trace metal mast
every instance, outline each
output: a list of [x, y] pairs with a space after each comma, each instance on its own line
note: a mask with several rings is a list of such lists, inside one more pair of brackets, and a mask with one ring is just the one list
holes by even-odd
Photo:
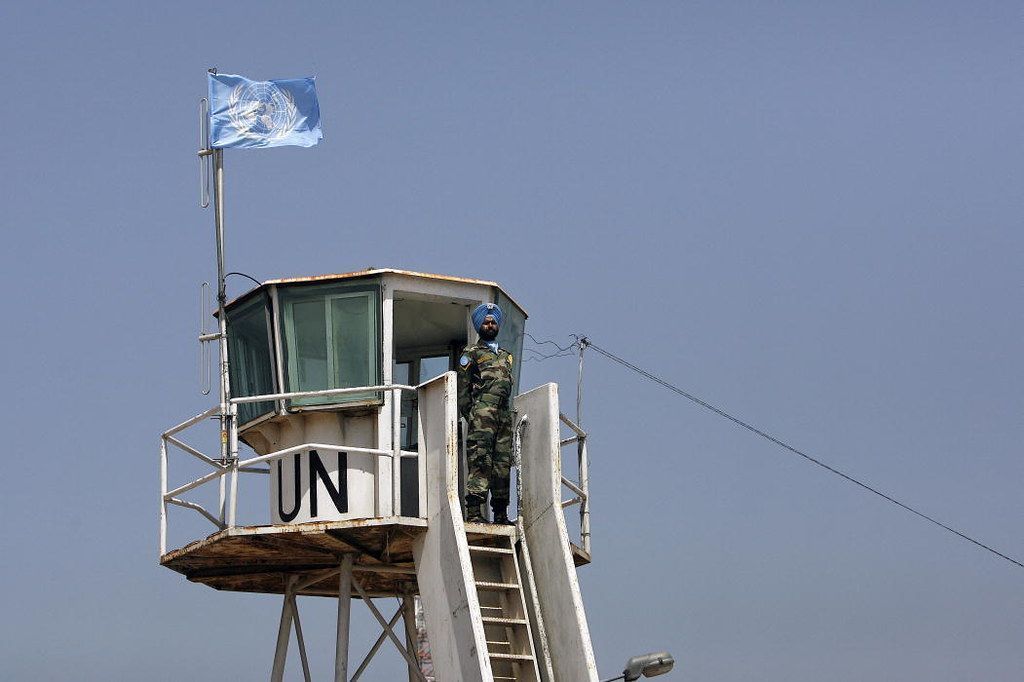
[[217, 276], [218, 280], [217, 289], [218, 313], [220, 394], [221, 428], [221, 452], [222, 460], [227, 460], [230, 454], [229, 439], [231, 413], [230, 402], [230, 385], [228, 361], [226, 306], [227, 301], [224, 256], [224, 180], [223, 149], [212, 149], [214, 177], [214, 207], [216, 238]]
[[[201, 121], [201, 134], [203, 147], [198, 153], [202, 165], [206, 163], [205, 157], [212, 157], [213, 177], [213, 189], [216, 247], [217, 273], [217, 305], [219, 353], [220, 432], [220, 462], [225, 465], [237, 454], [237, 445], [232, 424], [237, 408], [230, 403], [231, 392], [230, 388], [226, 309], [227, 297], [226, 293], [224, 219], [224, 172], [223, 149], [211, 149], [210, 142], [208, 112], [209, 102], [203, 109], [205, 115]], [[221, 477], [221, 500], [225, 499], [224, 493], [225, 479]], [[226, 509], [221, 505], [221, 520], [225, 520]], [[210, 68], [208, 73], [217, 74], [217, 68]], [[201, 201], [204, 208], [208, 203]]]

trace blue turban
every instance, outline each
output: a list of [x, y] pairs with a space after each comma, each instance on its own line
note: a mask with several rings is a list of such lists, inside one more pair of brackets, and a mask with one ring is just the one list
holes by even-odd
[[479, 331], [487, 315], [492, 315], [500, 328], [503, 320], [503, 314], [499, 306], [493, 303], [482, 303], [472, 312], [472, 319], [475, 330]]

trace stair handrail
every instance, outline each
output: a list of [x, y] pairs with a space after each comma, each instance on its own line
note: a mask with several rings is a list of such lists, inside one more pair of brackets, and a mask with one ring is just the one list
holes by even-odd
[[591, 552], [589, 476], [589, 463], [586, 443], [588, 434], [577, 424], [565, 414], [560, 412], [559, 419], [575, 434], [567, 438], [560, 440], [560, 448], [576, 444], [579, 481], [571, 481], [563, 474], [561, 478], [562, 484], [570, 490], [576, 496], [562, 502], [563, 509], [576, 504], [580, 504], [580, 538], [583, 551], [589, 556]]

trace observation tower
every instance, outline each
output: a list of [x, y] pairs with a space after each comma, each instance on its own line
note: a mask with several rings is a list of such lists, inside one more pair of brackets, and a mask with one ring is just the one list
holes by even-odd
[[[396, 647], [408, 664], [408, 680], [447, 682], [599, 682], [575, 569], [591, 561], [586, 433], [560, 410], [557, 385], [549, 383], [523, 392], [517, 389], [527, 313], [495, 282], [390, 269], [372, 269], [351, 273], [266, 281], [229, 303], [221, 296], [217, 332], [201, 334], [201, 341], [220, 345], [222, 398], [217, 405], [165, 431], [160, 438], [160, 563], [193, 581], [220, 590], [283, 595], [270, 680], [284, 679], [290, 639], [294, 631], [302, 675], [311, 679], [299, 612], [299, 596], [337, 599], [335, 681], [358, 680], [381, 646]], [[469, 312], [482, 301], [499, 304], [506, 316], [497, 342], [515, 356], [513, 526], [463, 521], [464, 435], [457, 408], [456, 363], [463, 347], [476, 339]], [[370, 652], [350, 652], [349, 625], [352, 602], [363, 602], [383, 630]], [[395, 613], [381, 612], [383, 596], [401, 600]], [[215, 453], [198, 443], [206, 436]], [[210, 421], [221, 425], [210, 435]]]

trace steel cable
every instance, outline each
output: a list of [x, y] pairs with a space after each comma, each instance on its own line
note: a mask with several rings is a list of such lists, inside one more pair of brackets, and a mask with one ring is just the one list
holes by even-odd
[[596, 345], [586, 337], [580, 337], [580, 342], [584, 348], [591, 348], [607, 358], [633, 371], [708, 410], [761, 437], [848, 481], [921, 518], [1023, 569], [1024, 563], [1001, 552], [961, 532], [867, 484], [808, 454], [772, 435], [730, 414], [724, 410], [666, 381], [614, 354]]

